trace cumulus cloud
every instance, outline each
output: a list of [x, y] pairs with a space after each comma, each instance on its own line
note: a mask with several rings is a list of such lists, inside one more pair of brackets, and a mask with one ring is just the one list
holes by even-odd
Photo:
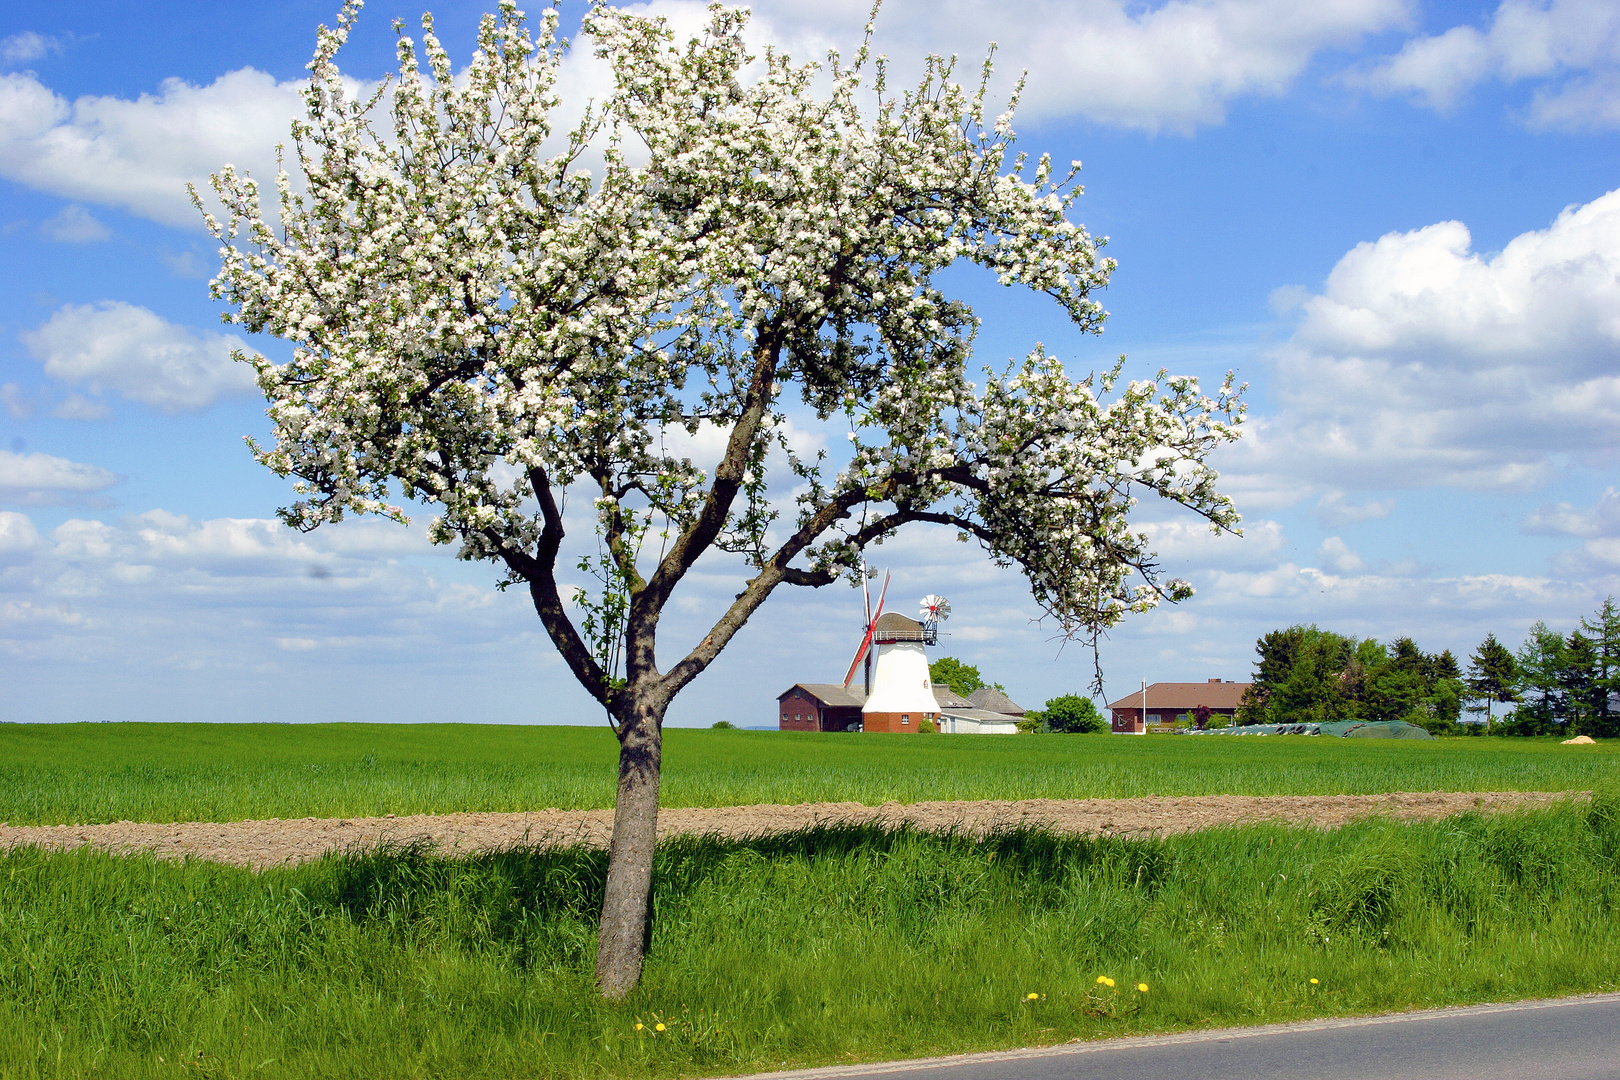
[[[948, 0], [944, 4], [912, 0], [886, 4], [878, 16], [875, 48], [893, 58], [902, 76], [927, 52], [963, 57], [959, 75], [971, 81], [991, 37], [998, 45], [996, 61], [1003, 91], [1023, 69], [1030, 73], [1020, 115], [1026, 120], [1077, 118], [1135, 130], [1190, 132], [1198, 127], [1222, 122], [1229, 103], [1240, 98], [1276, 96], [1286, 92], [1316, 54], [1353, 45], [1363, 36], [1404, 24], [1408, 16], [1405, 0], [1327, 0], [1306, 5], [1280, 0], [1180, 0], [1150, 5], [1111, 0], [1049, 0], [1013, 5], [987, 0]], [[812, 5], [781, 0], [750, 4], [762, 26], [757, 36], [786, 43], [796, 59], [815, 59], [837, 44], [849, 55], [870, 7], [864, 0], [844, 0]], [[666, 3], [651, 4], [653, 11], [698, 6]]]
[[229, 161], [268, 182], [275, 174], [274, 146], [289, 141], [289, 121], [304, 112], [297, 82], [280, 82], [260, 71], [242, 68], [201, 87], [178, 79], [165, 80], [156, 94], [143, 94], [134, 99], [89, 95], [70, 102], [27, 73], [0, 75], [0, 176], [52, 194], [119, 208], [167, 224], [199, 229], [202, 223], [185, 190], [188, 181], [207, 191], [207, 177]]
[[1562, 535], [1585, 538], [1608, 537], [1620, 537], [1620, 491], [1611, 486], [1592, 508], [1578, 508], [1568, 503], [1548, 504], [1541, 507], [1522, 522], [1520, 531], [1533, 535]]
[[1387, 642], [1409, 634], [1427, 651], [1450, 650], [1465, 658], [1489, 632], [1511, 645], [1538, 619], [1567, 628], [1595, 609], [1605, 595], [1620, 588], [1620, 559], [1603, 566], [1593, 557], [1578, 569], [1556, 563], [1548, 575], [1438, 574], [1407, 564], [1371, 566], [1336, 536], [1321, 546], [1312, 566], [1287, 558], [1249, 567], [1191, 567], [1187, 575], [1199, 588], [1199, 596], [1186, 604], [1132, 620], [1112, 632], [1102, 654], [1110, 698], [1135, 685], [1137, 679], [1249, 678], [1256, 640], [1267, 631], [1302, 623]]
[[525, 592], [498, 593], [489, 567], [471, 570], [425, 542], [421, 531], [377, 521], [355, 521], [303, 535], [270, 519], [197, 519], [157, 510], [111, 523], [75, 517], [47, 531], [22, 514], [0, 513], [0, 681], [0, 719], [417, 720], [599, 723], [601, 715], [570, 682], [543, 636]]
[[1551, 4], [1504, 0], [1484, 30], [1462, 24], [1441, 34], [1410, 40], [1399, 53], [1374, 69], [1364, 80], [1372, 88], [1390, 93], [1407, 93], [1439, 111], [1451, 110], [1477, 85], [1492, 80], [1508, 83], [1536, 81], [1534, 96], [1523, 118], [1534, 128], [1609, 129], [1620, 127], [1620, 9], [1608, 0], [1552, 0]]
[[1590, 610], [1600, 595], [1592, 583], [1547, 576], [1490, 574], [1431, 576], [1386, 569], [1353, 571], [1285, 562], [1265, 571], [1218, 573], [1210, 577], [1209, 602], [1224, 623], [1234, 611], [1246, 609], [1259, 615], [1253, 622], [1267, 629], [1308, 621], [1343, 632], [1385, 640], [1409, 632], [1428, 648], [1479, 641], [1490, 628], [1507, 640], [1536, 618], [1567, 622]]
[[68, 243], [90, 243], [104, 241], [111, 237], [111, 232], [104, 224], [97, 220], [82, 205], [70, 204], [55, 215], [41, 223], [41, 233], [53, 241]]
[[1359, 505], [1348, 502], [1343, 492], [1331, 491], [1323, 494], [1318, 501], [1312, 513], [1317, 522], [1325, 528], [1340, 528], [1365, 521], [1387, 517], [1395, 507], [1394, 498], [1378, 501], [1368, 501]]
[[0, 558], [17, 555], [31, 551], [40, 545], [41, 539], [31, 520], [24, 514], [8, 511], [0, 511]]
[[22, 453], [0, 450], [0, 501], [25, 505], [53, 505], [79, 500], [121, 483], [124, 478], [106, 469], [41, 453]]
[[[251, 369], [232, 360], [231, 350], [245, 348], [240, 338], [215, 332], [199, 332], [168, 322], [145, 308], [117, 301], [103, 301], [93, 305], [67, 305], [57, 311], [44, 325], [22, 336], [31, 353], [43, 363], [46, 374], [66, 384], [85, 387], [95, 394], [111, 391], [169, 414], [202, 409], [229, 394], [251, 391], [254, 385]], [[77, 406], [64, 415], [79, 419], [96, 412]]]
[[0, 39], [0, 62], [10, 65], [30, 62], [51, 53], [60, 52], [62, 47], [61, 42], [57, 38], [45, 36], [33, 31], [25, 31]]
[[1276, 521], [1263, 519], [1247, 520], [1242, 524], [1242, 536], [1212, 532], [1205, 521], [1189, 518], [1145, 523], [1144, 529], [1150, 537], [1151, 545], [1169, 574], [1182, 577], [1188, 567], [1210, 567], [1237, 568], [1273, 565], [1286, 540], [1282, 526]]
[[1568, 574], [1605, 574], [1620, 570], [1620, 491], [1610, 486], [1593, 506], [1581, 508], [1568, 503], [1545, 504], [1521, 522], [1521, 531], [1527, 534], [1577, 537], [1585, 541], [1579, 548], [1558, 553], [1553, 560], [1555, 569]]
[[1352, 573], [1364, 569], [1365, 563], [1339, 536], [1332, 536], [1325, 539], [1318, 548], [1317, 557], [1327, 568], [1340, 573]]
[[34, 404], [27, 392], [17, 384], [8, 382], [0, 386], [0, 406], [3, 406], [10, 417], [20, 420], [29, 418], [33, 414]]
[[[895, 56], [897, 78], [910, 79], [927, 51], [964, 56], [961, 76], [971, 81], [992, 35], [999, 41], [997, 87], [1003, 98], [1022, 69], [1030, 72], [1021, 115], [1028, 121], [1074, 117], [1132, 130], [1186, 132], [1222, 121], [1230, 101], [1285, 93], [1316, 55], [1404, 22], [1408, 0], [1328, 0], [1306, 5], [1286, 0], [1173, 0], [1150, 8], [1120, 0], [1055, 0], [1010, 6], [989, 0], [957, 0], [944, 4], [897, 0], [882, 10], [876, 47]], [[0, 175], [40, 190], [82, 201], [114, 206], [168, 224], [197, 229], [202, 224], [185, 191], [187, 181], [206, 191], [206, 177], [228, 161], [267, 181], [275, 174], [274, 147], [289, 140], [289, 120], [304, 113], [298, 84], [245, 67], [200, 86], [174, 77], [135, 99], [90, 94], [70, 101], [27, 72], [0, 76]], [[756, 5], [755, 40], [781, 43], [800, 60], [820, 59], [832, 45], [853, 52], [870, 7], [862, 0], [814, 5], [770, 0]], [[603, 66], [583, 47], [565, 61], [561, 90], [567, 110], [611, 85]], [[703, 25], [706, 6], [693, 0], [656, 0], [637, 9], [668, 18], [683, 35]], [[6, 39], [19, 54], [45, 47], [37, 34]]]
[[[1620, 440], [1620, 372], [1612, 362], [1620, 337], [1620, 192], [1611, 192], [1586, 205], [1568, 208], [1548, 228], [1517, 236], [1493, 257], [1474, 252], [1464, 223], [1445, 222], [1359, 244], [1335, 265], [1322, 292], [1301, 304], [1301, 318], [1290, 340], [1270, 355], [1279, 409], [1251, 423], [1245, 443], [1224, 457], [1225, 469], [1247, 475], [1250, 485], [1345, 491], [1444, 484], [1479, 489], [1527, 489], [1549, 475], [1555, 455], [1573, 455], [1594, 465], [1610, 461]], [[1341, 515], [1330, 494], [1320, 508], [1330, 520]]]

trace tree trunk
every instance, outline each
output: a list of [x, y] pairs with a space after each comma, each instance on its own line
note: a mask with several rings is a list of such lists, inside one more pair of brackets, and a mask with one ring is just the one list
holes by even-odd
[[660, 775], [662, 710], [637, 700], [620, 726], [621, 748], [613, 830], [604, 902], [601, 915], [596, 970], [598, 987], [606, 998], [621, 999], [638, 985], [643, 961], [656, 835]]

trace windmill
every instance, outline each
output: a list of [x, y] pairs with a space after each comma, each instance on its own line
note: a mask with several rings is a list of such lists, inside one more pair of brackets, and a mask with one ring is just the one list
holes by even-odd
[[885, 580], [878, 603], [877, 610], [873, 611], [865, 575], [865, 567], [863, 562], [863, 597], [866, 616], [864, 637], [843, 682], [844, 688], [848, 688], [858, 667], [865, 661], [865, 693], [870, 696], [872, 689], [872, 656], [871, 647], [876, 629], [877, 621], [881, 617], [890, 577], [889, 573], [885, 572]]
[[938, 730], [941, 713], [930, 676], [925, 646], [937, 644], [939, 624], [949, 615], [949, 603], [942, 597], [930, 593], [921, 603], [919, 621], [884, 608], [889, 581], [888, 574], [875, 611], [869, 607], [864, 637], [846, 676], [846, 689], [863, 660], [866, 664], [867, 682], [862, 707], [862, 730], [872, 732], [915, 733], [924, 729]]

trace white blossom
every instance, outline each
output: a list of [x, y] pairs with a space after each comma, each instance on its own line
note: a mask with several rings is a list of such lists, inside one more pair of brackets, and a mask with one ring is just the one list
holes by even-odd
[[[633, 701], [656, 712], [711, 660], [778, 584], [820, 585], [859, 574], [861, 550], [913, 521], [949, 524], [1028, 576], [1038, 605], [1067, 634], [1092, 635], [1191, 587], [1160, 579], [1145, 536], [1126, 520], [1139, 490], [1177, 501], [1221, 530], [1239, 521], [1205, 462], [1212, 447], [1237, 437], [1243, 409], [1230, 377], [1212, 399], [1191, 378], [1161, 376], [1116, 388], [1117, 371], [1075, 381], [1043, 347], [977, 386], [968, 377], [977, 316], [934, 284], [938, 272], [961, 260], [1052, 298], [1081, 332], [1098, 332], [1107, 314], [1091, 296], [1115, 270], [1100, 241], [1072, 220], [1078, 164], [1056, 177], [1050, 158], [1011, 157], [1011, 109], [984, 126], [984, 93], [953, 82], [948, 61], [931, 58], [917, 87], [894, 95], [882, 57], [830, 55], [824, 73], [772, 50], [752, 59], [743, 45], [746, 11], [713, 7], [705, 36], [678, 43], [664, 23], [598, 5], [583, 28], [614, 72], [614, 90], [568, 132], [553, 132], [561, 54], [554, 7], [533, 34], [512, 0], [481, 22], [474, 60], [457, 75], [425, 16], [420, 43], [400, 37], [398, 80], [366, 101], [349, 98], [335, 61], [360, 8], [351, 0], [333, 30], [322, 28], [293, 145], [309, 184], [302, 195], [278, 175], [274, 227], [264, 219], [257, 182], [226, 165], [213, 180], [229, 216], [208, 223], [221, 244], [222, 269], [212, 288], [239, 324], [295, 343], [287, 364], [247, 356], [270, 403], [274, 445], [252, 447], [260, 462], [299, 483], [284, 520], [304, 530], [360, 512], [404, 518], [397, 491], [438, 508], [429, 535], [529, 586], [548, 631], [577, 675], [623, 724]], [[658, 615], [694, 559], [714, 546], [746, 555], [753, 573], [717, 627], [666, 674], [652, 660]], [[555, 563], [562, 530], [558, 499], [573, 487], [593, 498], [601, 555], [585, 563], [603, 582], [579, 626], [559, 598]], [[850, 430], [847, 464], [798, 457], [787, 447], [784, 409], [797, 402]], [[724, 457], [711, 474], [663, 450], [662, 431], [707, 424], [730, 433]], [[792, 529], [774, 529], [763, 464], [776, 446], [787, 452], [801, 489]], [[600, 176], [578, 164], [592, 141], [607, 148]], [[646, 148], [638, 165], [623, 150], [633, 139]]]

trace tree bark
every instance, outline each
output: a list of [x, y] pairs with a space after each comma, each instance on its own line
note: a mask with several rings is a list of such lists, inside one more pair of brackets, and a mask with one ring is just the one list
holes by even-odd
[[605, 894], [601, 916], [596, 966], [597, 985], [605, 997], [619, 1000], [631, 992], [639, 982], [643, 960], [656, 838], [660, 776], [662, 708], [638, 697], [620, 722], [621, 748], [613, 830]]

